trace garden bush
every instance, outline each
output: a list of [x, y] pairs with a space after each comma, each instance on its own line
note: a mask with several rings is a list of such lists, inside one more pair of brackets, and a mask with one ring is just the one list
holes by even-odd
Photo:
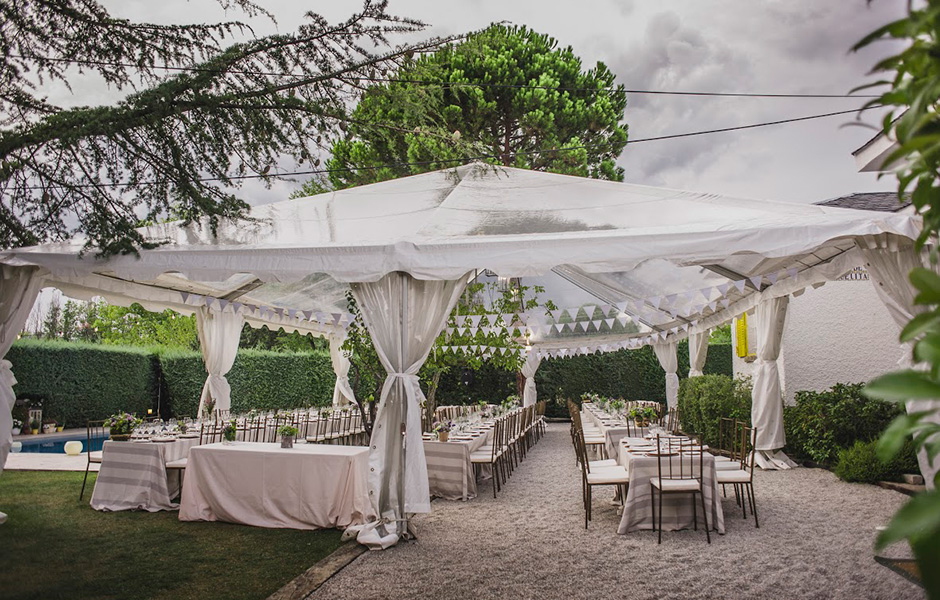
[[910, 470], [909, 458], [913, 456], [913, 444], [909, 443], [904, 453], [887, 462], [880, 461], [876, 453], [877, 440], [857, 440], [850, 447], [839, 450], [833, 472], [841, 479], [848, 482], [873, 483], [880, 481], [899, 481], [904, 473], [909, 472], [916, 472], [916, 459], [915, 462], [915, 471]]
[[[834, 465], [838, 459], [839, 451], [851, 447], [857, 441], [867, 442], [878, 438], [892, 420], [903, 411], [903, 406], [862, 396], [863, 384], [837, 384], [830, 389], [822, 392], [808, 391], [795, 392], [795, 406], [784, 406], [784, 420], [787, 443], [786, 452], [792, 456], [805, 458], [824, 465]], [[907, 461], [911, 460], [908, 452]]]
[[13, 365], [13, 371], [18, 383], [13, 389], [19, 399], [42, 402], [43, 418], [51, 418], [68, 427], [84, 426], [87, 420], [102, 419], [116, 412], [125, 411], [145, 415], [148, 409], [154, 408], [157, 391], [157, 370], [154, 352], [149, 349], [121, 347], [84, 343], [23, 339], [13, 344], [7, 356]]
[[750, 378], [733, 378], [727, 375], [707, 375], [691, 378], [680, 381], [679, 401], [679, 411], [681, 426], [686, 433], [702, 436], [707, 443], [716, 443], [718, 439], [719, 422], [722, 417], [732, 418], [750, 422], [751, 398], [752, 388]]

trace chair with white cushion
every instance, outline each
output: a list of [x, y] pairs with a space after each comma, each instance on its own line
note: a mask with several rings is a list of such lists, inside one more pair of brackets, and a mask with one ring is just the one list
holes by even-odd
[[[685, 495], [691, 497], [693, 512], [693, 527], [697, 531], [697, 519], [696, 496], [700, 502], [704, 517], [707, 542], [710, 544], [710, 533], [704, 500], [703, 467], [703, 445], [696, 443], [684, 444], [675, 442], [668, 438], [664, 439], [657, 435], [657, 475], [650, 478], [650, 490], [653, 513], [653, 527], [658, 530], [658, 544], [662, 539], [662, 503], [665, 495]], [[674, 450], [680, 451], [673, 455]], [[664, 457], [666, 461], [664, 470]]]
[[723, 486], [733, 484], [737, 503], [742, 507], [743, 518], [747, 518], [747, 509], [749, 505], [755, 519], [755, 527], [759, 528], [759, 524], [753, 486], [753, 475], [755, 450], [754, 446], [756, 438], [756, 428], [744, 426], [741, 433], [741, 468], [733, 470], [721, 470], [716, 472], [717, 482]]
[[615, 464], [611, 465], [607, 464], [602, 465], [597, 461], [590, 461], [588, 457], [582, 434], [575, 437], [576, 451], [580, 457], [582, 480], [583, 503], [585, 512], [585, 528], [588, 529], [588, 524], [592, 517], [592, 504], [593, 488], [597, 486], [613, 486], [617, 488], [619, 498], [626, 498], [629, 481], [628, 471], [623, 467]]

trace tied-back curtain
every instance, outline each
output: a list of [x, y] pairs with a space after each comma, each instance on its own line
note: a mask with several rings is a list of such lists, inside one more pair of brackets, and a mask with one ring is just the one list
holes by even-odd
[[15, 394], [13, 387], [16, 383], [9, 361], [3, 359], [24, 326], [40, 289], [41, 278], [36, 267], [16, 267], [0, 264], [0, 332], [0, 472], [1, 474], [7, 457], [12, 446], [12, 412], [15, 402]]
[[530, 349], [520, 370], [525, 378], [525, 383], [523, 393], [523, 406], [529, 406], [534, 405], [537, 401], [537, 392], [535, 380], [536, 372], [540, 364], [541, 359], [538, 353]]
[[675, 342], [653, 344], [653, 349], [661, 365], [665, 372], [665, 384], [667, 405], [669, 409], [677, 409], [678, 399], [679, 379], [677, 373], [678, 368], [677, 351], [677, 343]]
[[706, 362], [709, 337], [709, 331], [690, 334], [688, 339], [689, 343], [690, 368], [689, 377], [702, 376], [704, 367]]
[[342, 407], [354, 402], [354, 394], [349, 381], [348, 376], [351, 364], [349, 358], [342, 349], [345, 338], [337, 335], [331, 335], [329, 338], [329, 347], [332, 367], [336, 376], [332, 404], [335, 407]]
[[386, 524], [382, 526], [390, 535], [399, 531], [398, 524], [408, 513], [430, 513], [430, 500], [421, 424], [421, 408], [425, 400], [417, 374], [466, 285], [466, 276], [454, 281], [418, 280], [405, 273], [393, 272], [375, 282], [351, 284], [352, 290], [378, 356], [388, 374], [382, 389], [370, 445], [370, 494], [377, 513]]
[[780, 450], [786, 443], [783, 418], [783, 402], [778, 361], [780, 353], [789, 300], [788, 296], [762, 300], [756, 307], [756, 321], [758, 341], [757, 363], [752, 394], [752, 423], [757, 430], [755, 443], [756, 459], [763, 469], [786, 469], [795, 465]]
[[201, 394], [198, 415], [203, 414], [207, 400], [211, 398], [215, 403], [215, 411], [229, 411], [231, 407], [231, 388], [225, 376], [231, 370], [236, 357], [244, 320], [243, 316], [236, 312], [217, 311], [202, 307], [196, 312], [197, 322], [197, 332], [204, 362], [208, 375]]
[[[917, 252], [912, 241], [892, 235], [883, 234], [876, 236], [866, 236], [855, 241], [863, 256], [866, 268], [880, 298], [899, 328], [903, 328], [911, 318], [924, 309], [914, 304], [915, 290], [909, 280], [909, 274], [914, 268], [928, 266]], [[919, 465], [929, 490], [934, 488], [934, 478], [940, 466], [940, 458], [935, 459], [932, 467], [925, 451], [918, 452]], [[907, 402], [906, 408], [909, 413], [930, 410], [937, 411], [928, 418], [940, 423], [940, 400]], [[909, 344], [904, 344], [904, 353], [898, 366], [911, 367], [911, 350]]]

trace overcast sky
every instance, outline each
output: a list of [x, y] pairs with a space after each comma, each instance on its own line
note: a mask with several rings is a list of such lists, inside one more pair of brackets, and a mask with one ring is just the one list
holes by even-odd
[[[603, 60], [628, 89], [790, 93], [844, 93], [872, 78], [866, 72], [890, 48], [883, 44], [875, 50], [852, 55], [848, 49], [867, 32], [904, 14], [904, 0], [820, 0], [470, 0], [391, 0], [390, 12], [428, 22], [427, 35], [444, 35], [482, 28], [495, 20], [527, 25], [571, 46], [588, 66]], [[871, 130], [849, 125], [854, 114], [796, 124], [628, 146], [620, 160], [628, 182], [742, 196], [811, 203], [851, 192], [892, 189], [893, 179], [858, 173], [851, 153], [873, 135]], [[725, 99], [630, 95], [625, 116], [632, 139], [733, 126], [855, 108], [863, 103], [856, 99]], [[227, 17], [213, 0], [108, 0], [104, 3], [117, 15], [140, 21], [164, 22], [213, 21]], [[362, 4], [357, 0], [303, 3], [295, 0], [258, 1], [276, 16], [277, 26], [262, 18], [250, 21], [258, 34], [294, 29], [308, 9], [334, 20], [342, 20]], [[297, 184], [279, 183], [269, 191], [258, 185], [243, 187], [243, 195], [253, 203], [284, 199]], [[79, 96], [68, 103], [90, 104], [109, 97], [91, 84], [77, 87]], [[54, 100], [64, 100], [61, 90], [53, 90]], [[877, 123], [875, 113], [864, 120]]]

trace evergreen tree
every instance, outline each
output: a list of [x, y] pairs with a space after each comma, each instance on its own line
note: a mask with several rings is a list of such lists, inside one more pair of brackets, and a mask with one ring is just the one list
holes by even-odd
[[[312, 179], [295, 197], [454, 166], [464, 157], [487, 156], [488, 163], [621, 181], [624, 171], [614, 163], [627, 143], [627, 126], [622, 122], [627, 99], [623, 86], [615, 86], [615, 77], [602, 62], [586, 71], [571, 47], [559, 48], [556, 40], [526, 28], [496, 24], [436, 51], [405, 62], [389, 81], [365, 89], [352, 115], [347, 135], [332, 146], [327, 175]], [[376, 121], [390, 124], [380, 130], [368, 126]]]
[[[114, 18], [97, 0], [33, 0], [18, 3], [3, 0], [0, 9], [0, 247], [14, 247], [85, 234], [88, 246], [103, 254], [135, 252], [146, 243], [135, 226], [176, 217], [186, 222], [204, 218], [214, 230], [220, 219], [243, 214], [248, 206], [231, 191], [246, 177], [256, 177], [268, 182], [277, 175], [277, 164], [289, 157], [302, 166], [319, 160], [314, 157], [332, 132], [344, 126], [355, 80], [394, 67], [405, 55], [440, 45], [436, 40], [412, 46], [391, 48], [388, 35], [418, 31], [423, 23], [389, 15], [384, 0], [365, 0], [362, 10], [336, 25], [311, 12], [296, 31], [230, 43], [232, 35], [252, 31], [239, 21], [204, 25], [159, 25]], [[73, 84], [77, 71], [99, 75], [113, 89], [132, 92], [111, 106], [65, 108], [51, 104], [42, 94], [50, 83]], [[250, 0], [217, 0], [226, 8], [237, 8], [252, 16], [267, 14]], [[361, 127], [383, 127], [378, 122]]]

